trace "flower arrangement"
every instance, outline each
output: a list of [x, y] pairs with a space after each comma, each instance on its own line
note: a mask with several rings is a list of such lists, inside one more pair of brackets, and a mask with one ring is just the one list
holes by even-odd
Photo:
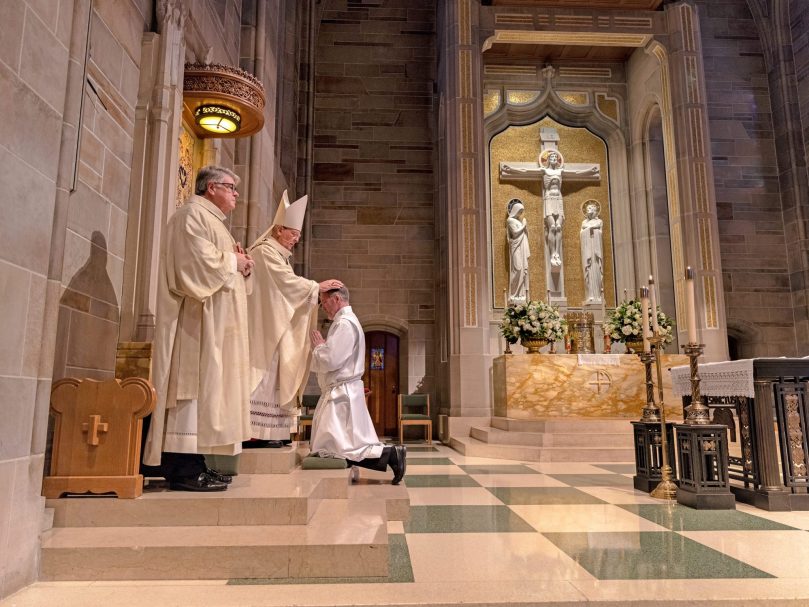
[[[633, 299], [628, 301], [621, 302], [606, 319], [604, 325], [604, 330], [613, 342], [641, 342], [643, 338], [642, 333], [642, 320], [641, 303]], [[674, 321], [657, 307], [657, 314], [659, 330], [663, 338], [663, 345], [673, 342], [673, 331]]]
[[512, 304], [506, 310], [500, 325], [501, 333], [510, 344], [529, 339], [533, 340], [538, 339], [552, 343], [563, 339], [566, 323], [559, 313], [557, 308], [541, 301], [528, 301], [530, 302]]

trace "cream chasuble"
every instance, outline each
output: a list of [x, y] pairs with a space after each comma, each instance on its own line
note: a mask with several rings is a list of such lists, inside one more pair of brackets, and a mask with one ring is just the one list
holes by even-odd
[[170, 219], [166, 226], [160, 263], [152, 380], [158, 395], [143, 458], [146, 465], [159, 465], [162, 451], [192, 453], [236, 454], [240, 451], [242, 441], [250, 438], [249, 409], [249, 348], [247, 328], [246, 280], [237, 270], [234, 249], [235, 242], [224, 223], [225, 215], [213, 204], [201, 196], [192, 196]]
[[255, 259], [253, 291], [248, 298], [248, 312], [250, 332], [250, 350], [251, 384], [250, 413], [253, 438], [272, 440], [287, 440], [297, 421], [299, 396], [308, 378], [311, 353], [309, 332], [317, 327], [317, 301], [319, 286], [317, 282], [295, 275], [290, 263], [291, 252], [270, 236], [254, 244], [248, 252]]

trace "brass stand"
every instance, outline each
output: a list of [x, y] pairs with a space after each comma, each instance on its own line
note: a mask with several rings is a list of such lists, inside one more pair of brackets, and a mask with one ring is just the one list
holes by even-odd
[[691, 403], [686, 409], [686, 417], [683, 424], [690, 425], [707, 425], [711, 423], [710, 418], [710, 409], [701, 401], [700, 384], [700, 379], [698, 371], [698, 359], [704, 350], [704, 344], [689, 343], [682, 346], [685, 352], [689, 357], [691, 389]]
[[662, 336], [658, 334], [648, 339], [654, 348], [654, 357], [657, 375], [659, 412], [660, 413], [661, 435], [662, 461], [661, 473], [662, 479], [655, 489], [650, 494], [653, 498], [669, 500], [675, 500], [677, 496], [677, 487], [672, 478], [672, 469], [669, 462], [669, 458], [663, 387], [662, 375], [661, 348], [663, 340]]
[[505, 355], [511, 355], [512, 353], [511, 349], [510, 348], [510, 343], [506, 338], [506, 346], [504, 352]]
[[641, 422], [661, 422], [660, 410], [656, 405], [654, 397], [654, 386], [651, 368], [654, 357], [650, 352], [644, 352], [642, 351], [638, 353], [638, 357], [644, 365], [645, 369], [646, 403], [642, 410]]

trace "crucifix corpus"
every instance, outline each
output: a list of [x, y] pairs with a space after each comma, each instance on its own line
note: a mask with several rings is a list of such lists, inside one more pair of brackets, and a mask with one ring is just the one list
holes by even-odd
[[600, 182], [600, 164], [575, 163], [565, 164], [562, 154], [558, 149], [559, 135], [555, 128], [540, 128], [541, 148], [537, 162], [518, 162], [504, 161], [500, 162], [500, 179], [512, 181], [541, 180], [542, 188], [544, 227], [544, 241], [546, 280], [547, 287], [550, 292], [550, 303], [566, 307], [567, 302], [564, 290], [564, 258], [562, 245], [563, 241], [564, 209], [562, 190], [562, 181], [593, 182]]

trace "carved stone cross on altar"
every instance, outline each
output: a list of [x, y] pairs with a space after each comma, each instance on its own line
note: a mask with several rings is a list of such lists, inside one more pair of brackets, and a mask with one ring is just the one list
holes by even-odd
[[556, 129], [542, 127], [540, 131], [541, 149], [537, 162], [518, 162], [504, 161], [500, 162], [500, 181], [527, 181], [540, 180], [542, 185], [544, 228], [544, 244], [547, 288], [550, 294], [550, 302], [565, 307], [567, 303], [564, 288], [564, 259], [562, 247], [564, 219], [564, 208], [562, 192], [562, 181], [600, 182], [600, 164], [564, 163], [563, 156], [558, 149], [559, 135]]

